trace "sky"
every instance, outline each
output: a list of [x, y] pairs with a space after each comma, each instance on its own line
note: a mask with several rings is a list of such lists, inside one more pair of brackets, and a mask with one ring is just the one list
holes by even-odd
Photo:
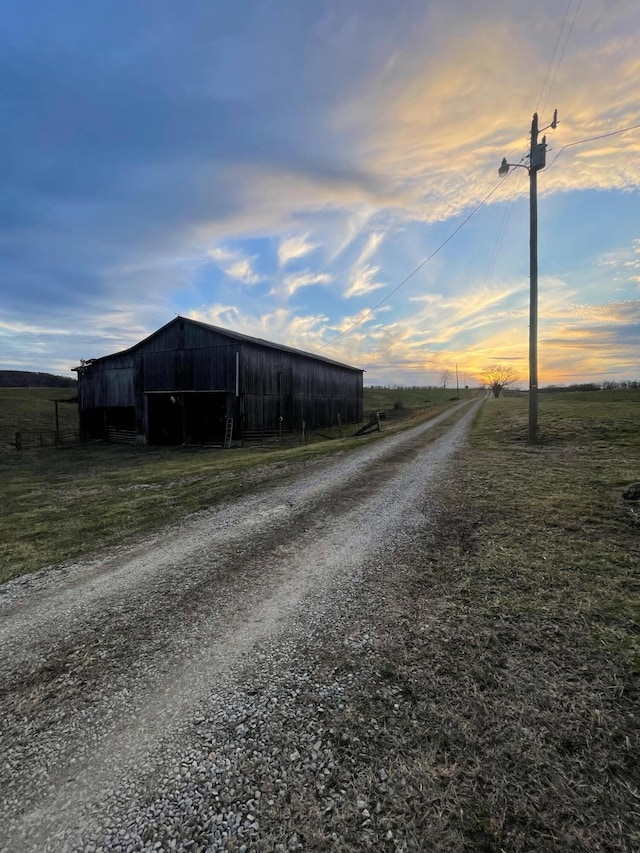
[[0, 36], [0, 242], [0, 368], [69, 374], [80, 362], [130, 347], [179, 314], [364, 368], [365, 384], [438, 385], [446, 373], [472, 385], [490, 363], [512, 366], [528, 387], [529, 307], [529, 178], [525, 167], [498, 178], [501, 159], [526, 167], [532, 114], [538, 111], [541, 129], [550, 125], [557, 107], [558, 125], [546, 131], [546, 168], [538, 172], [539, 380], [541, 385], [640, 378], [640, 128], [613, 133], [640, 124], [640, 4], [635, 0], [211, 0], [134, 2], [130, 0], [24, 0], [5, 9]]

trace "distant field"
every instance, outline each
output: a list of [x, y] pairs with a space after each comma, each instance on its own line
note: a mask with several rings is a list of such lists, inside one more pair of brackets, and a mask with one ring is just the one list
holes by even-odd
[[627, 402], [631, 400], [640, 401], [640, 389], [625, 390], [617, 389], [610, 389], [599, 391], [545, 391], [545, 389], [541, 389], [539, 396], [541, 400], [558, 398], [567, 401], [593, 403], [597, 404], [599, 400], [603, 400], [608, 403], [615, 402]]
[[[457, 393], [456, 388], [412, 388], [384, 389], [373, 387], [364, 389], [364, 409], [366, 413], [378, 409], [389, 411], [395, 407], [410, 408], [423, 408], [447, 402], [456, 397]], [[468, 399], [481, 392], [476, 389], [460, 389], [460, 399]]]
[[[44, 388], [40, 387], [10, 388], [0, 387], [0, 448], [14, 444], [16, 430], [31, 435], [43, 433], [49, 436], [55, 432], [56, 425], [54, 400], [68, 399], [75, 396], [76, 392], [74, 388]], [[58, 406], [60, 431], [78, 431], [78, 409], [75, 403], [60, 403]]]

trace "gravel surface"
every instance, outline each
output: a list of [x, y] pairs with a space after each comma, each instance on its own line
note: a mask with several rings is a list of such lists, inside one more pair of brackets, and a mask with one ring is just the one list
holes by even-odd
[[[363, 572], [394, 573], [389, 557], [394, 542], [408, 542], [425, 527], [425, 495], [436, 494], [450, 459], [463, 442], [478, 403], [460, 404], [425, 424], [296, 473], [282, 472], [273, 486], [190, 519], [147, 540], [79, 564], [50, 569], [6, 584], [0, 593], [1, 830], [0, 849], [8, 851], [309, 850], [288, 819], [298, 789], [314, 786], [322, 807], [330, 811], [350, 803], [365, 830], [375, 804], [338, 786], [340, 733], [326, 726], [327, 713], [345, 703], [353, 673], [319, 666], [318, 652], [341, 643], [354, 658], [369, 654], [376, 644], [375, 611], [385, 606], [384, 591], [374, 600], [361, 596]], [[406, 850], [401, 837], [389, 829], [386, 850]], [[376, 767], [376, 783], [384, 792], [387, 770]], [[434, 441], [432, 431], [446, 420], [450, 429]], [[375, 719], [364, 724], [375, 733]], [[327, 839], [327, 850], [341, 840]]]

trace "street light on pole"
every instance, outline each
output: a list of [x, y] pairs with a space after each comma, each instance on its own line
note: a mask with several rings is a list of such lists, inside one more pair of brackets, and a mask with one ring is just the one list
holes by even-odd
[[[528, 437], [530, 442], [536, 442], [538, 431], [538, 377], [537, 354], [538, 298], [538, 259], [537, 236], [537, 172], [546, 166], [546, 136], [542, 138], [542, 142], [538, 142], [539, 129], [538, 124], [538, 114], [534, 113], [531, 126], [530, 150], [528, 156], [529, 164], [509, 164], [504, 157], [498, 171], [499, 177], [506, 177], [510, 169], [518, 166], [527, 169], [530, 179], [530, 311], [529, 334], [529, 412]], [[552, 123], [543, 129], [555, 129], [557, 125], [557, 108]]]

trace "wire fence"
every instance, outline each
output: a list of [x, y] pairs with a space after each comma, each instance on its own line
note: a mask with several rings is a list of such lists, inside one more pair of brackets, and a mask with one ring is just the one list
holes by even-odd
[[54, 447], [79, 443], [81, 439], [79, 430], [62, 430], [58, 431], [50, 429], [44, 429], [42, 430], [17, 430], [13, 435], [13, 441], [7, 446], [19, 451], [29, 449], [49, 447]]

